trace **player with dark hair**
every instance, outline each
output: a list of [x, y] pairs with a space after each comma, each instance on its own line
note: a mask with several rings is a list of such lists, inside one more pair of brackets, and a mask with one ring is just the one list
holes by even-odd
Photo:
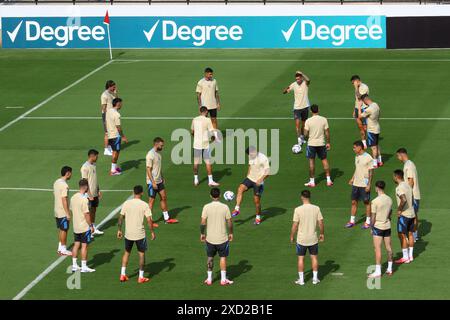
[[68, 166], [64, 166], [61, 170], [61, 176], [55, 181], [53, 185], [54, 201], [54, 211], [56, 222], [56, 226], [58, 230], [58, 236], [59, 242], [57, 251], [58, 255], [72, 255], [71, 251], [67, 250], [67, 234], [71, 218], [70, 214], [68, 197], [69, 187], [67, 181], [71, 179], [72, 173], [72, 168]]
[[372, 149], [372, 154], [374, 166], [374, 169], [383, 166], [382, 158], [379, 143], [379, 136], [381, 131], [379, 122], [380, 114], [380, 108], [377, 103], [373, 102], [373, 101], [367, 94], [361, 95], [361, 99], [365, 105], [367, 105], [363, 112], [359, 114], [359, 119], [366, 119], [367, 123], [366, 129], [367, 129], [366, 135], [367, 137], [367, 146]]
[[369, 88], [366, 84], [362, 83], [360, 77], [357, 75], [353, 75], [350, 80], [354, 87], [355, 93], [355, 103], [353, 112], [353, 116], [355, 119], [361, 136], [361, 140], [363, 144], [365, 149], [367, 148], [366, 137], [366, 123], [365, 119], [361, 119], [359, 116], [364, 110], [366, 106], [360, 97], [365, 94], [369, 94]]
[[113, 107], [112, 103], [115, 98], [118, 98], [118, 94], [117, 87], [116, 83], [112, 80], [107, 80], [105, 86], [105, 90], [101, 96], [101, 106], [102, 120], [104, 131], [104, 155], [112, 156], [112, 151], [111, 147], [108, 143], [108, 139], [106, 123], [106, 114], [107, 110]]
[[213, 127], [216, 129], [218, 128], [217, 117], [217, 112], [221, 110], [220, 100], [219, 95], [219, 88], [216, 80], [213, 76], [213, 71], [210, 67], [206, 67], [204, 71], [204, 77], [198, 81], [196, 89], [198, 108], [205, 106], [207, 109], [212, 122]]
[[120, 175], [122, 172], [120, 168], [117, 164], [119, 156], [121, 149], [121, 142], [127, 143], [128, 141], [123, 132], [123, 129], [121, 123], [121, 116], [119, 111], [122, 107], [122, 99], [116, 97], [113, 101], [113, 108], [107, 110], [106, 115], [106, 122], [108, 138], [108, 142], [111, 147], [113, 151], [111, 168], [110, 175], [114, 176], [116, 175]]

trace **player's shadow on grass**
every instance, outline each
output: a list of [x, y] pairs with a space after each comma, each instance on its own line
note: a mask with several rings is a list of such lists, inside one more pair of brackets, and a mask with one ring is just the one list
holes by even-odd
[[[184, 210], [189, 209], [192, 207], [190, 206], [184, 206], [182, 207], [174, 208], [170, 210], [169, 211], [170, 218], [171, 218], [175, 219], [178, 215], [178, 214]], [[163, 216], [160, 216], [160, 218], [154, 222], [159, 222], [163, 221]]]
[[[271, 207], [264, 209], [261, 214], [262, 222], [264, 222], [267, 220], [283, 214], [287, 211], [285, 208], [275, 207]], [[255, 215], [251, 214], [247, 219], [234, 220], [234, 224], [238, 225], [238, 226], [246, 223], [255, 219]]]
[[121, 146], [121, 150], [123, 150], [131, 147], [132, 146], [140, 143], [140, 140], [130, 140], [132, 141], [128, 141], [128, 143], [122, 143]]
[[115, 219], [112, 219], [106, 222], [100, 229], [103, 231], [104, 231], [113, 226], [117, 226], [118, 219], [117, 218], [113, 218]]
[[[176, 264], [172, 261], [176, 260], [173, 258], [166, 258], [165, 260], [152, 262], [148, 264], [145, 265], [144, 270], [150, 275], [150, 279], [156, 276], [163, 271], [168, 272], [172, 271], [175, 268]], [[139, 269], [137, 269], [130, 275], [130, 279], [131, 277], [135, 277], [138, 275]]]
[[[216, 182], [220, 182], [225, 176], [230, 176], [232, 175], [231, 168], [225, 168], [225, 169], [218, 171], [214, 171], [213, 174], [214, 179]], [[206, 175], [204, 178], [200, 180], [200, 183], [206, 182], [208, 179]]]
[[90, 263], [94, 269], [95, 268], [98, 267], [104, 264], [110, 263], [114, 257], [120, 250], [119, 249], [115, 249], [108, 252], [101, 253], [95, 254]]
[[[241, 260], [238, 264], [232, 265], [227, 266], [227, 273], [230, 279], [233, 280], [237, 278], [241, 275], [246, 273], [252, 270], [253, 266], [248, 264], [250, 262], [247, 260]], [[214, 280], [215, 281], [219, 281], [220, 279], [220, 272], [219, 272]]]
[[[319, 263], [319, 279], [324, 279], [330, 274], [336, 272], [340, 269], [340, 265], [334, 262], [336, 261], [333, 260], [327, 260], [324, 264], [320, 265]], [[313, 276], [313, 274], [312, 269], [305, 274], [305, 281], [307, 281], [312, 280]], [[320, 256], [319, 254], [319, 258], [320, 260]]]
[[133, 168], [137, 169], [140, 167], [141, 163], [145, 161], [145, 159], [141, 158], [142, 159], [133, 160], [129, 160], [122, 163], [121, 166], [122, 171], [126, 171], [131, 169]]
[[[382, 157], [383, 163], [387, 163], [393, 156], [393, 154], [383, 153], [382, 151]], [[399, 163], [400, 165], [400, 162]]]
[[[337, 168], [332, 168], [330, 171], [330, 173], [332, 181], [335, 181], [342, 176], [343, 176], [344, 173], [345, 172]], [[323, 172], [317, 177], [316, 182], [316, 184], [320, 183], [321, 181], [325, 181], [326, 179], [326, 177], [325, 172]]]

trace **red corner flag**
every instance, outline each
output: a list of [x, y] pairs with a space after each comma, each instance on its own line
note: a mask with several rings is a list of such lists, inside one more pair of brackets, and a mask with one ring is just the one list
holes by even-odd
[[110, 20], [108, 12], [108, 9], [104, 18], [104, 19], [103, 23], [107, 25], [108, 39], [109, 50], [110, 56], [110, 60], [112, 60], [113, 59], [112, 54], [111, 38], [110, 35]]
[[106, 11], [106, 15], [105, 15], [103, 23], [108, 25], [110, 24], [110, 20], [109, 16], [108, 11]]

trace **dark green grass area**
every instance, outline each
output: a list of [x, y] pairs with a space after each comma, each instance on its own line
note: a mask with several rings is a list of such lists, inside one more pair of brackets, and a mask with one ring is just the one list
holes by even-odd
[[[448, 299], [449, 249], [447, 238], [449, 202], [446, 197], [449, 191], [445, 161], [450, 155], [448, 147], [450, 115], [446, 81], [450, 70], [449, 51], [319, 50], [129, 50], [115, 52], [116, 59], [129, 60], [113, 62], [31, 114], [0, 133], [0, 188], [10, 187], [51, 188], [62, 164], [74, 167], [71, 189], [75, 188], [87, 150], [94, 147], [102, 151], [102, 131], [100, 119], [31, 119], [35, 117], [98, 117], [103, 86], [106, 79], [114, 79], [124, 100], [123, 127], [130, 142], [122, 151], [120, 162], [125, 174], [118, 177], [108, 177], [109, 157], [100, 156], [98, 170], [101, 189], [129, 190], [136, 184], [145, 184], [145, 156], [155, 136], [162, 136], [167, 141], [163, 156], [169, 208], [180, 221], [178, 225], [161, 225], [156, 231], [157, 239], [149, 244], [146, 269], [153, 280], [147, 284], [137, 285], [137, 253], [133, 253], [128, 270], [131, 277], [128, 283], [118, 282], [123, 242], [116, 239], [116, 217], [105, 224], [105, 236], [97, 237], [90, 248], [89, 265], [97, 270], [94, 274], [82, 275], [81, 290], [68, 290], [66, 284], [70, 259], [65, 260], [25, 295], [25, 299], [369, 299]], [[259, 226], [253, 226], [253, 206], [250, 193], [246, 193], [240, 215], [235, 220], [235, 240], [231, 246], [228, 272], [235, 285], [224, 289], [216, 282], [211, 288], [202, 285], [206, 272], [204, 247], [199, 240], [200, 208], [209, 201], [204, 168], [200, 172], [202, 183], [198, 188], [192, 188], [192, 167], [188, 164], [176, 165], [171, 162], [171, 150], [179, 141], [171, 141], [171, 133], [178, 128], [190, 129], [190, 119], [126, 119], [126, 117], [194, 117], [197, 113], [194, 89], [205, 65], [214, 68], [219, 84], [223, 109], [219, 116], [230, 118], [290, 117], [293, 96], [281, 94], [281, 90], [292, 81], [294, 70], [302, 70], [311, 77], [310, 101], [320, 105], [322, 115], [332, 118], [351, 118], [354, 92], [349, 81], [351, 74], [359, 74], [368, 85], [385, 118], [428, 118], [428, 120], [395, 119], [383, 120], [381, 146], [386, 166], [376, 170], [375, 179], [387, 180], [389, 196], [395, 196], [391, 174], [393, 170], [402, 167], [395, 157], [396, 148], [406, 146], [419, 169], [422, 198], [420, 219], [422, 239], [416, 244], [416, 258], [413, 264], [396, 267], [394, 277], [381, 279], [381, 290], [368, 290], [366, 270], [374, 261], [370, 233], [357, 227], [351, 230], [342, 228], [349, 218], [350, 187], [347, 183], [353, 172], [352, 142], [360, 136], [352, 119], [330, 119], [332, 146], [329, 156], [335, 186], [327, 189], [319, 162], [317, 169], [319, 184], [313, 191], [313, 201], [322, 208], [326, 229], [325, 241], [320, 247], [320, 285], [312, 286], [308, 259], [306, 287], [297, 287], [292, 283], [297, 277], [295, 247], [288, 242], [293, 210], [299, 203], [298, 195], [308, 178], [307, 163], [304, 153], [293, 155], [290, 148], [296, 142], [293, 121], [288, 119], [256, 120], [219, 119], [220, 129], [279, 129], [279, 172], [267, 180], [263, 198], [264, 222]], [[0, 298], [11, 299], [56, 259], [56, 233], [53, 216], [52, 192], [0, 190], [2, 209], [0, 256]], [[1, 50], [0, 55], [0, 77], [7, 80], [0, 91], [0, 127], [104, 63], [106, 51]], [[223, 164], [213, 167], [222, 190], [235, 190], [246, 174], [246, 165]], [[131, 195], [126, 192], [106, 192], [98, 212], [99, 222]], [[396, 256], [401, 251], [394, 231], [393, 245]], [[153, 217], [158, 221], [162, 215], [157, 203]], [[24, 106], [24, 109], [6, 109], [5, 106]], [[219, 275], [216, 261], [216, 280]]]

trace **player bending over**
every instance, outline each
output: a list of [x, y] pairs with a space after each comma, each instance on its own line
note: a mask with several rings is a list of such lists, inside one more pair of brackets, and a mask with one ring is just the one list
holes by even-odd
[[68, 198], [69, 187], [67, 181], [71, 179], [72, 173], [72, 167], [64, 166], [61, 170], [61, 177], [57, 179], [54, 183], [53, 187], [54, 195], [54, 211], [56, 222], [56, 226], [58, 230], [58, 236], [59, 242], [57, 251], [58, 255], [72, 255], [71, 251], [67, 250], [67, 231], [68, 233], [71, 218], [70, 214]]
[[107, 110], [106, 117], [106, 123], [108, 134], [108, 142], [111, 147], [113, 151], [111, 168], [110, 175], [114, 176], [116, 175], [120, 175], [122, 172], [120, 168], [117, 164], [119, 156], [121, 149], [121, 142], [127, 143], [128, 141], [123, 132], [121, 124], [121, 116], [119, 111], [122, 107], [122, 99], [116, 97], [113, 101], [113, 108]]
[[359, 116], [360, 119], [367, 119], [367, 146], [372, 149], [372, 154], [374, 166], [374, 169], [383, 166], [382, 158], [379, 144], [380, 126], [379, 122], [380, 112], [380, 108], [377, 103], [373, 102], [373, 100], [366, 94], [361, 96], [361, 100], [368, 106]]
[[361, 99], [361, 96], [365, 94], [369, 94], [369, 88], [366, 84], [362, 83], [360, 77], [357, 75], [353, 75], [351, 78], [351, 82], [354, 87], [355, 93], [355, 104], [353, 113], [353, 117], [356, 119], [357, 126], [360, 132], [361, 140], [365, 148], [367, 148], [366, 137], [365, 132], [366, 134], [366, 123], [365, 119], [359, 118], [359, 115], [364, 111], [365, 107], [364, 103]]
[[108, 80], [105, 85], [105, 90], [101, 96], [101, 106], [102, 120], [104, 131], [104, 155], [112, 156], [112, 151], [111, 147], [108, 142], [108, 139], [106, 123], [106, 114], [107, 110], [112, 108], [112, 101], [116, 98], [118, 98], [118, 93], [116, 83], [112, 80]]

